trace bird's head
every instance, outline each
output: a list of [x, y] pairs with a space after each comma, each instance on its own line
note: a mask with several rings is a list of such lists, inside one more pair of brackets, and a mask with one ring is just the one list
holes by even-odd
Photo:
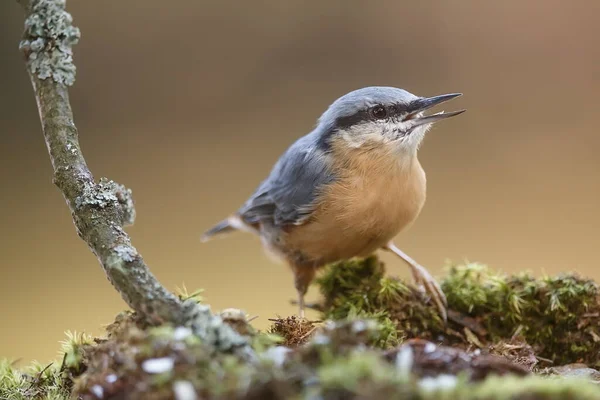
[[361, 147], [388, 146], [394, 149], [416, 152], [426, 133], [433, 123], [462, 113], [466, 110], [450, 112], [439, 112], [434, 114], [424, 115], [425, 111], [437, 105], [461, 95], [460, 93], [448, 94], [431, 97], [420, 97], [412, 94], [402, 89], [390, 87], [367, 87], [350, 92], [333, 102], [320, 118], [318, 126], [322, 136], [322, 143], [330, 144], [334, 142], [353, 147]]

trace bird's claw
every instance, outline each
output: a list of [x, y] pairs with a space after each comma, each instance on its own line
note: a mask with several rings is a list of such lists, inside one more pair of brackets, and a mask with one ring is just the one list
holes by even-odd
[[447, 302], [446, 297], [438, 283], [429, 272], [401, 250], [392, 242], [390, 242], [382, 249], [390, 251], [405, 261], [410, 266], [414, 280], [418, 287], [429, 294], [439, 310], [445, 324], [447, 321]]
[[430, 273], [423, 267], [415, 263], [410, 265], [414, 280], [418, 287], [420, 288], [429, 295], [436, 305], [444, 322], [447, 322], [447, 299], [440, 286]]

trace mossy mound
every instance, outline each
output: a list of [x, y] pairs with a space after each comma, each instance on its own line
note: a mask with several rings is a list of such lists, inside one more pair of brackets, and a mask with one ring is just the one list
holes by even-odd
[[[57, 363], [18, 370], [7, 361], [0, 363], [0, 399], [14, 400], [33, 399], [169, 399], [184, 400], [207, 399], [466, 399], [600, 399], [598, 371], [587, 367], [598, 364], [598, 344], [596, 333], [599, 321], [598, 287], [592, 282], [568, 275], [552, 278], [534, 279], [526, 275], [511, 277], [497, 274], [478, 264], [452, 266], [442, 285], [449, 301], [450, 321], [445, 325], [434, 308], [419, 290], [396, 279], [384, 276], [384, 266], [376, 257], [338, 264], [327, 267], [316, 283], [324, 297], [320, 306], [324, 322], [310, 321], [294, 317], [276, 318], [267, 333], [253, 329], [246, 314], [236, 309], [227, 309], [211, 320], [211, 324], [228, 324], [252, 343], [252, 352], [243, 356], [220, 345], [218, 340], [199, 339], [190, 328], [166, 325], [155, 327], [141, 325], [134, 313], [122, 313], [107, 329], [106, 337], [93, 339], [84, 335], [70, 335], [63, 346], [63, 355]], [[588, 365], [556, 367], [580, 360]], [[553, 362], [552, 368], [541, 368], [539, 364]]]
[[41, 364], [35, 361], [28, 367], [18, 369], [12, 362], [0, 359], [0, 400], [29, 400], [33, 399], [56, 400], [69, 399], [73, 386], [73, 377], [82, 373], [85, 367], [83, 356], [83, 350], [95, 343], [89, 335], [67, 332], [66, 338], [62, 345], [60, 361], [47, 364]]
[[600, 292], [596, 283], [573, 275], [564, 275], [536, 279], [526, 274], [511, 276], [496, 273], [484, 265], [473, 263], [450, 266], [447, 277], [440, 283], [448, 299], [449, 321], [445, 326], [433, 304], [429, 304], [420, 291], [394, 278], [386, 277], [384, 266], [375, 256], [366, 259], [330, 265], [316, 282], [324, 298], [322, 309], [323, 317], [338, 320], [357, 316], [376, 319], [386, 328], [377, 342], [382, 347], [394, 346], [400, 340], [417, 337], [464, 348], [471, 346], [481, 347], [518, 340], [530, 345], [538, 358], [551, 360], [555, 365], [580, 362], [593, 366], [600, 366]]
[[113, 326], [107, 338], [93, 341], [79, 336], [71, 336], [61, 365], [44, 367], [39, 366], [27, 373], [17, 371], [6, 363], [0, 365], [0, 398], [8, 400], [39, 399], [65, 400], [70, 398], [87, 399], [173, 399], [182, 400], [205, 399], [430, 399], [553, 399], [575, 398], [584, 400], [600, 399], [600, 389], [594, 383], [578, 378], [553, 378], [536, 376], [500, 357], [467, 352], [421, 340], [410, 340], [394, 350], [386, 352], [368, 345], [381, 334], [379, 325], [374, 321], [357, 320], [325, 323], [319, 326], [307, 343], [294, 349], [278, 345], [264, 338], [255, 341], [256, 357], [252, 360], [243, 360], [234, 355], [216, 351], [214, 346], [202, 342], [186, 328], [165, 326], [142, 329], [134, 322], [121, 318], [119, 324]]
[[26, 368], [18, 369], [8, 360], [0, 360], [0, 399], [5, 400], [24, 400], [37, 399], [58, 400], [69, 399], [71, 391], [70, 382], [64, 378], [58, 367], [53, 364], [44, 366], [38, 363], [34, 363]]

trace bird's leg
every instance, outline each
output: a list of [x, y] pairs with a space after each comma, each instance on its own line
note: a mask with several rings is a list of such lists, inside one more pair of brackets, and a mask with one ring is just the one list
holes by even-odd
[[304, 311], [305, 307], [305, 300], [304, 298], [310, 284], [314, 277], [317, 269], [312, 266], [292, 264], [291, 266], [294, 274], [294, 281], [298, 296], [298, 300], [299, 314], [300, 318], [305, 318], [305, 313]]
[[398, 248], [394, 243], [390, 242], [382, 249], [392, 252], [406, 262], [409, 266], [416, 284], [424, 288], [429, 294], [431, 296], [439, 310], [444, 321], [447, 321], [447, 302], [446, 297], [438, 283], [436, 281], [427, 270]]
[[297, 289], [298, 295], [298, 302], [299, 312], [298, 314], [300, 318], [305, 318], [305, 310], [304, 312], [305, 307], [305, 303], [304, 296], [305, 298], [305, 294], [304, 292], [303, 294], [301, 289]]

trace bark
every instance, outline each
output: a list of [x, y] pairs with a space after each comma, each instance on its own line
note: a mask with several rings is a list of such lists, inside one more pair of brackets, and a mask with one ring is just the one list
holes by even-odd
[[80, 30], [73, 26], [71, 15], [65, 11], [66, 0], [17, 0], [26, 11], [25, 31], [19, 47], [24, 55], [37, 104], [45, 140], [54, 171], [54, 183], [61, 191], [70, 209], [77, 232], [97, 257], [109, 280], [125, 301], [137, 313], [137, 320], [145, 324], [156, 325], [167, 323], [189, 327], [192, 332], [217, 351], [234, 353], [245, 358], [254, 359], [254, 353], [247, 338], [238, 334], [218, 316], [214, 315], [208, 306], [199, 304], [191, 299], [183, 301], [163, 287], [153, 275], [122, 227], [134, 223], [135, 211], [131, 191], [122, 185], [104, 178], [96, 182], [83, 157], [68, 95], [68, 87], [74, 83], [76, 70], [73, 60], [72, 47], [79, 41]]
[[64, 0], [44, 0], [36, 1], [18, 0], [27, 12], [25, 28], [21, 49], [24, 53], [38, 108], [44, 136], [54, 171], [54, 183], [61, 191], [70, 209], [78, 235], [84, 240], [100, 262], [109, 280], [119, 292], [128, 305], [150, 324], [168, 322], [181, 323], [186, 316], [185, 309], [190, 307], [164, 288], [151, 273], [142, 257], [132, 245], [129, 237], [122, 227], [134, 222], [135, 212], [131, 191], [121, 185], [103, 178], [97, 184], [87, 165], [81, 150], [69, 100], [68, 86], [74, 82], [75, 68], [72, 62], [72, 45], [79, 40], [79, 30], [71, 25], [71, 16], [64, 11]]

